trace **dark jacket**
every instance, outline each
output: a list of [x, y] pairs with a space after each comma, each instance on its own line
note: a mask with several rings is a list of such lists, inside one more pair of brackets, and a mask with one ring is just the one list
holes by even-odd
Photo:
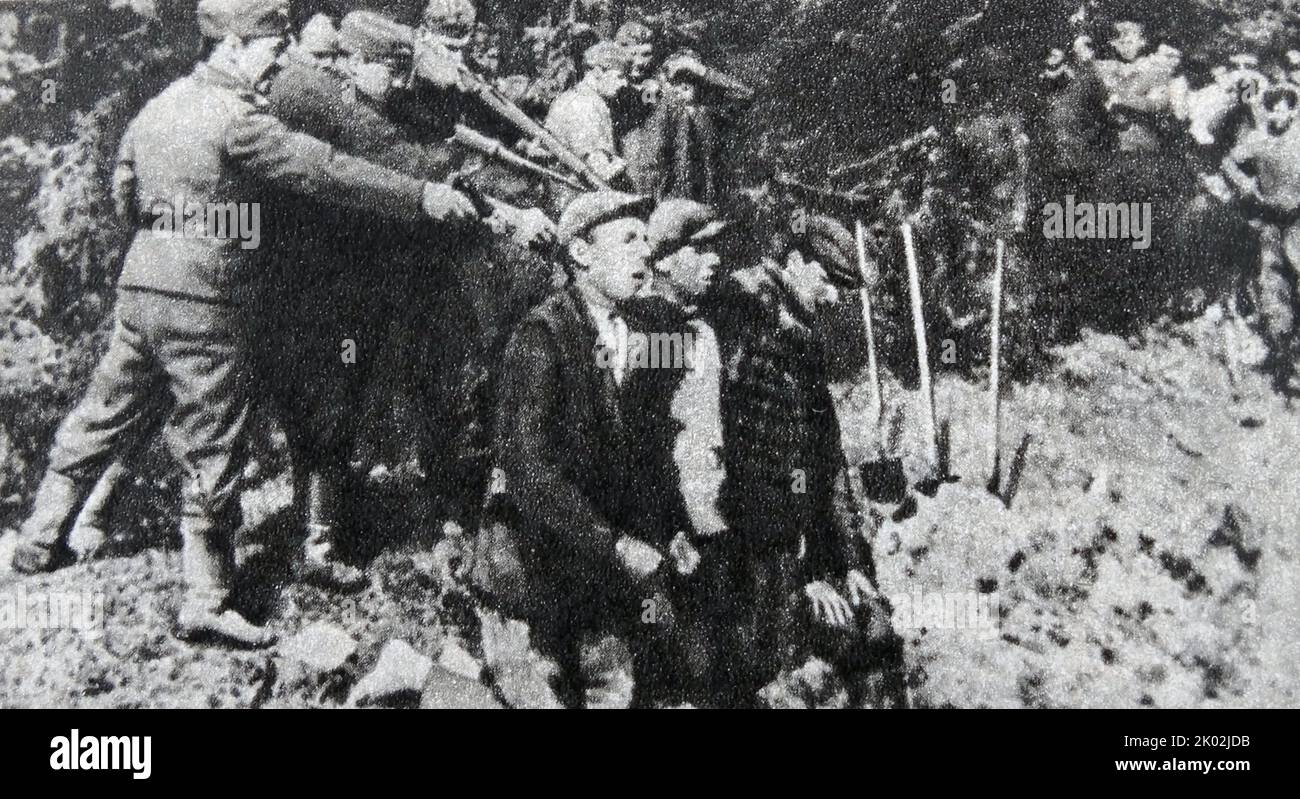
[[597, 332], [586, 306], [572, 286], [556, 292], [526, 316], [508, 343], [501, 374], [496, 412], [495, 447], [497, 462], [505, 477], [504, 493], [494, 500], [512, 528], [530, 584], [530, 597], [539, 611], [553, 616], [583, 614], [602, 603], [614, 580], [622, 581], [615, 560], [614, 543], [626, 529], [630, 495], [627, 441], [612, 374], [597, 364]]
[[805, 565], [808, 579], [836, 578], [866, 562], [865, 543], [850, 516], [836, 500], [845, 483], [847, 467], [836, 410], [829, 391], [823, 343], [816, 320], [806, 312], [772, 265], [765, 264], [732, 273], [724, 287], [718, 314], [726, 368], [722, 392], [724, 459], [728, 472], [719, 503], [732, 526], [750, 538], [756, 548], [796, 549], [801, 535], [806, 543]]
[[[328, 142], [339, 149], [421, 181], [444, 181], [451, 169], [451, 155], [446, 146], [427, 146], [418, 142], [418, 132], [393, 122], [382, 107], [348, 85], [347, 78], [332, 68], [292, 60], [274, 76], [267, 94], [268, 111], [290, 128]], [[401, 253], [408, 260], [446, 236], [446, 231], [430, 224], [395, 225], [381, 217], [379, 209], [342, 209], [329, 205], [326, 198], [299, 198], [277, 192], [268, 206], [268, 248], [277, 263], [284, 261], [296, 270], [303, 261], [337, 269], [356, 268], [373, 257], [385, 263], [381, 269], [367, 270], [372, 284], [394, 269], [393, 258]], [[293, 274], [290, 282], [298, 284], [302, 276]]]
[[236, 79], [201, 63], [192, 73], [177, 80], [149, 102], [131, 123], [120, 146], [114, 189], [116, 206], [129, 215], [139, 230], [127, 254], [119, 284], [124, 287], [160, 291], [220, 302], [238, 301], [237, 291], [248, 284], [252, 250], [243, 248], [237, 237], [185, 237], [159, 229], [157, 212], [178, 203], [232, 207], [261, 202], [263, 184], [351, 208], [366, 208], [385, 217], [413, 221], [421, 219], [422, 182], [340, 152], [320, 139], [292, 131], [255, 104], [252, 90]]
[[[797, 551], [801, 537], [806, 540], [806, 579], [840, 578], [849, 568], [862, 568], [869, 556], [845, 497], [846, 466], [836, 412], [828, 387], [822, 342], [815, 325], [773, 269], [755, 267], [733, 273], [721, 287], [715, 299], [698, 313], [715, 330], [724, 367], [721, 375], [722, 463], [726, 471], [718, 502], [731, 534], [745, 536], [755, 552]], [[691, 529], [672, 452], [680, 426], [670, 411], [673, 396], [683, 379], [683, 369], [630, 370], [624, 403], [636, 472], [638, 515], [652, 531], [642, 533], [646, 539], [662, 545], [678, 530]], [[684, 331], [689, 317], [667, 302], [655, 300], [641, 302], [633, 315], [639, 330]]]

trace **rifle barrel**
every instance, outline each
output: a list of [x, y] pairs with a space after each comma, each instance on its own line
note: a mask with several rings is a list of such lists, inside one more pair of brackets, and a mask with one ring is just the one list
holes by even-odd
[[457, 123], [452, 139], [462, 145], [489, 157], [499, 160], [509, 166], [553, 180], [580, 191], [584, 191], [586, 186], [569, 176], [536, 163], [511, 150], [501, 142], [464, 125]]
[[609, 190], [611, 186], [588, 166], [582, 158], [574, 152], [543, 125], [534, 120], [505, 96], [495, 86], [463, 66], [460, 73], [465, 87], [496, 112], [520, 129], [524, 133], [534, 138], [571, 171], [580, 176], [594, 189]]

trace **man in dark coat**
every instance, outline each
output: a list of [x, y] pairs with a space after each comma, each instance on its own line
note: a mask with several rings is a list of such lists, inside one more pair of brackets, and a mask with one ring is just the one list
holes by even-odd
[[656, 608], [656, 623], [641, 623], [647, 602], [658, 603], [663, 592], [658, 582], [663, 553], [636, 536], [630, 496], [638, 487], [630, 481], [628, 437], [618, 402], [619, 387], [626, 378], [626, 323], [615, 306], [638, 291], [647, 277], [645, 223], [636, 217], [644, 199], [611, 191], [579, 195], [561, 217], [558, 235], [574, 264], [574, 281], [534, 309], [516, 330], [507, 348], [497, 409], [496, 450], [500, 482], [491, 501], [494, 516], [511, 526], [525, 580], [524, 599], [513, 611], [531, 625], [534, 645], [560, 665], [560, 701], [576, 704], [583, 691], [576, 683], [579, 648], [583, 634], [613, 631], [626, 637], [634, 652], [634, 675], [638, 692], [648, 688], [654, 678], [653, 639], [671, 624], [667, 607]]
[[[876, 603], [870, 554], [853, 507], [837, 414], [828, 386], [824, 342], [818, 313], [862, 282], [854, 260], [852, 235], [835, 221], [826, 217], [811, 217], [802, 238], [791, 243], [783, 265], [769, 260], [732, 274], [723, 289], [726, 370], [722, 395], [725, 479], [718, 502], [732, 529], [740, 532], [745, 543], [734, 596], [741, 597], [742, 635], [739, 645], [726, 649], [741, 680], [732, 685], [737, 701], [751, 701], [750, 691], [770, 680], [782, 666], [797, 665], [792, 658], [806, 653], [810, 629], [815, 640], [826, 627], [847, 630], [854, 626], [853, 607]], [[770, 654], [770, 658], [747, 656], [748, 651]]]
[[687, 198], [708, 203], [717, 203], [726, 189], [727, 175], [723, 173], [725, 137], [752, 95], [748, 88], [726, 75], [704, 65], [693, 51], [683, 49], [666, 59], [656, 75], [635, 87], [642, 109], [649, 109], [645, 118], [625, 135], [620, 142], [626, 163], [626, 174], [634, 189], [660, 200], [667, 198]]
[[[736, 272], [716, 287], [718, 219], [710, 207], [688, 200], [667, 200], [651, 215], [649, 229], [655, 260], [655, 297], [638, 302], [636, 343], [649, 343], [651, 355], [630, 360], [651, 368], [632, 370], [624, 404], [634, 430], [633, 453], [646, 539], [669, 552], [676, 567], [675, 592], [681, 599], [677, 659], [698, 701], [745, 704], [793, 658], [802, 638], [800, 620], [848, 628], [855, 606], [871, 593], [868, 550], [840, 495], [847, 475], [836, 414], [829, 394], [816, 307], [860, 281], [850, 259], [851, 238], [838, 223], [819, 217], [810, 220], [806, 241], [792, 249], [784, 266], [771, 262]], [[665, 344], [688, 343], [685, 369], [663, 363]], [[811, 603], [812, 620], [800, 605]], [[850, 601], [835, 589], [845, 585]], [[813, 257], [827, 260], [825, 271]]]

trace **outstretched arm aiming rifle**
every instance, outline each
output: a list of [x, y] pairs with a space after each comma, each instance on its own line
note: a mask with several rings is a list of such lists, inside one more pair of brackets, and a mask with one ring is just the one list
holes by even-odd
[[467, 148], [498, 161], [515, 170], [560, 183], [578, 191], [586, 191], [586, 186], [568, 175], [538, 164], [506, 147], [502, 142], [461, 124], [456, 124], [452, 140]]
[[[433, 41], [417, 33], [414, 43], [413, 71], [420, 77], [437, 85], [453, 87], [480, 100], [483, 104], [516, 127], [522, 133], [538, 142], [547, 152], [579, 178], [587, 188], [606, 190], [611, 187], [575, 153], [540, 123], [531, 118], [491, 83], [469, 69], [461, 60]], [[571, 185], [572, 178], [561, 181]]]

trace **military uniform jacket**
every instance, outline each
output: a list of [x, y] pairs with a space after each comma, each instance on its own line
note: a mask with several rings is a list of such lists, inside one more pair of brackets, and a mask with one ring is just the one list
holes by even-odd
[[[386, 117], [385, 110], [348, 85], [347, 79], [332, 68], [292, 61], [275, 76], [267, 93], [268, 111], [290, 128], [313, 137], [386, 168], [421, 181], [444, 179], [449, 169], [449, 148], [425, 146], [415, 141], [415, 133]], [[269, 269], [292, 270], [281, 277], [291, 291], [301, 279], [296, 271], [302, 263], [315, 264], [327, 274], [381, 264], [369, 277], [376, 279], [395, 270], [394, 257], [408, 261], [431, 248], [438, 238], [435, 226], [421, 222], [397, 225], [383, 218], [382, 208], [362, 209], [335, 206], [329, 197], [296, 196], [290, 191], [271, 187], [272, 207], [267, 215]], [[339, 300], [352, 303], [357, 297], [350, 296]]]
[[150, 101], [130, 125], [121, 144], [114, 184], [115, 203], [138, 228], [119, 281], [121, 287], [158, 291], [217, 302], [238, 302], [240, 289], [247, 284], [251, 251], [236, 235], [199, 226], [176, 230], [174, 208], [183, 205], [187, 219], [200, 208], [208, 220], [241, 205], [259, 203], [259, 185], [266, 183], [348, 207], [372, 209], [394, 218], [419, 220], [423, 182], [342, 153], [314, 137], [294, 132], [256, 105], [252, 91], [239, 80], [202, 63]]

